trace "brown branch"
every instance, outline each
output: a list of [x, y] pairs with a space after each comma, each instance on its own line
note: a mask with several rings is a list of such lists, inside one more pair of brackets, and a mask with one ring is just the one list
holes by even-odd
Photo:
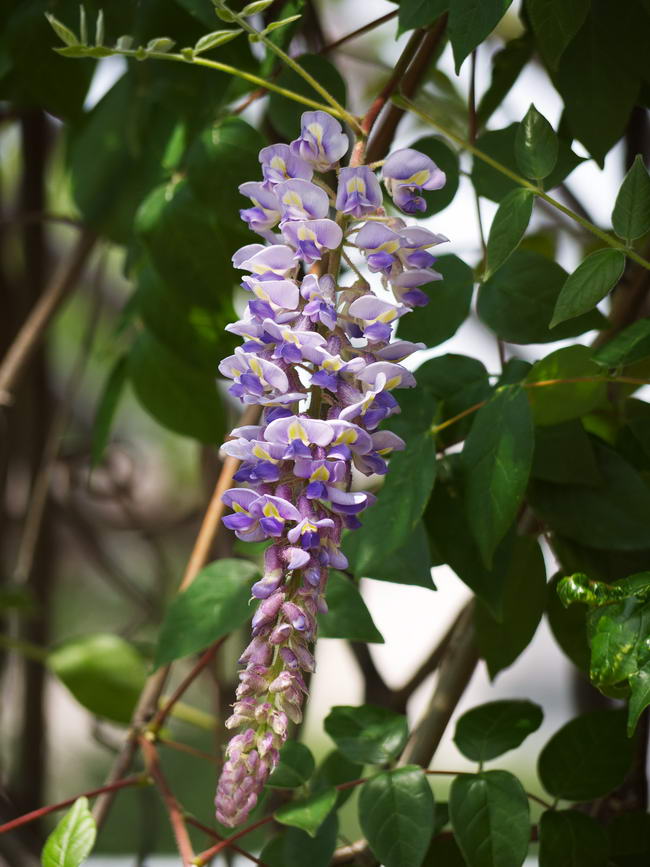
[[368, 23], [341, 37], [335, 41], [325, 46], [320, 50], [319, 54], [326, 54], [336, 50], [342, 45], [362, 35], [391, 20], [397, 16], [399, 10], [396, 9]]
[[0, 826], [0, 835], [52, 813], [65, 808], [73, 804], [80, 797], [91, 798], [110, 791], [115, 791], [133, 786], [140, 786], [150, 784], [150, 779], [145, 775], [140, 774], [107, 784], [101, 787], [81, 793], [73, 797], [49, 806], [45, 806], [10, 821]]
[[[428, 31], [415, 31], [423, 35], [409, 65], [400, 82], [400, 91], [409, 98], [414, 95], [427, 71], [431, 58], [438, 48], [444, 36], [447, 23], [447, 15], [443, 14]], [[394, 137], [395, 131], [404, 111], [392, 103], [387, 106], [384, 114], [380, 122], [375, 124], [373, 128], [374, 133], [370, 138], [367, 149], [367, 162], [371, 163], [383, 158], [386, 154]]]
[[202, 867], [208, 863], [214, 856], [227, 849], [232, 847], [232, 843], [260, 827], [271, 822], [274, 818], [273, 813], [246, 826], [228, 837], [223, 839], [210, 848], [198, 854], [194, 860], [193, 864], [197, 867]]
[[191, 867], [194, 855], [183, 812], [170, 787], [160, 765], [157, 751], [153, 743], [146, 737], [140, 737], [139, 741], [149, 773], [154, 780], [164, 802], [182, 862], [184, 867]]
[[204, 751], [187, 744], [163, 737], [157, 737], [157, 743], [170, 748], [193, 756], [202, 761], [208, 761], [220, 766], [224, 763], [218, 756]]
[[[224, 461], [221, 472], [208, 507], [180, 586], [179, 591], [186, 589], [200, 570], [206, 563], [224, 511], [222, 496], [231, 486], [234, 475], [239, 467], [240, 461], [232, 456], [227, 456]], [[255, 424], [259, 417], [260, 407], [255, 405], [249, 405], [240, 419], [239, 426]]]
[[60, 263], [50, 282], [45, 288], [20, 329], [0, 365], [0, 405], [9, 405], [12, 401], [12, 392], [23, 370], [41, 341], [48, 325], [62, 303], [76, 284], [96, 240], [95, 234], [88, 229], [84, 229], [69, 256]]
[[471, 603], [462, 610], [440, 668], [438, 678], [429, 705], [400, 758], [399, 765], [415, 764], [427, 767], [431, 760], [445, 731], [450, 718], [469, 682], [478, 662], [478, 655], [475, 643], [473, 620], [475, 606]]

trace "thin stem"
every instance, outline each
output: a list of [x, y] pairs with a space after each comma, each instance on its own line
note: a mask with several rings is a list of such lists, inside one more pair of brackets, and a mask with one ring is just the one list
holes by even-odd
[[158, 711], [148, 727], [148, 731], [156, 735], [164, 724], [168, 716], [172, 711], [175, 705], [205, 667], [211, 662], [227, 638], [223, 637], [204, 652], [188, 674], [181, 682], [169, 698]]
[[[586, 382], [621, 383], [639, 385], [650, 385], [650, 379], [645, 379], [626, 376], [612, 376], [608, 377], [592, 376], [588, 377], [575, 377], [556, 379], [543, 380], [534, 382], [525, 382], [520, 385], [525, 388], [532, 388], [553, 386], [567, 384]], [[435, 434], [445, 429], [465, 417], [477, 411], [486, 405], [490, 399], [486, 399], [475, 404], [439, 424], [432, 426], [431, 432]]]
[[158, 754], [154, 744], [145, 737], [140, 737], [140, 744], [147, 767], [160, 792], [166, 808], [179, 852], [184, 867], [190, 867], [193, 861], [194, 853], [188, 832], [183, 812], [170, 787], [160, 766]]
[[413, 104], [408, 98], [398, 97], [393, 100], [395, 104], [410, 111], [453, 141], [461, 148], [468, 151], [481, 160], [522, 187], [529, 190], [546, 202], [569, 217], [609, 246], [622, 251], [630, 258], [650, 271], [650, 262], [618, 239], [601, 229], [585, 218], [546, 193], [538, 186], [532, 183], [473, 145], [444, 126]]
[[[223, 836], [196, 819], [196, 818], [189, 814], [185, 814], [185, 821], [215, 840], [220, 841], [224, 839]], [[251, 862], [264, 867], [268, 867], [265, 863], [250, 853], [233, 843], [230, 847], [233, 851], [241, 855]]]
[[[242, 29], [253, 35], [298, 75], [332, 107], [324, 110], [333, 113], [331, 109], [351, 126], [358, 131], [362, 132], [357, 119], [346, 110], [327, 89], [295, 60], [261, 32], [256, 30], [246, 19], [228, 8], [229, 12]], [[223, 8], [227, 8], [224, 4], [220, 4]]]
[[42, 807], [14, 819], [0, 826], [0, 835], [29, 823], [49, 814], [65, 808], [71, 805], [80, 797], [91, 798], [107, 792], [114, 792], [128, 787], [150, 785], [151, 781], [148, 775], [140, 774], [110, 783], [98, 788], [81, 793], [73, 797], [49, 806]]
[[273, 813], [245, 827], [227, 838], [225, 838], [212, 847], [197, 855], [192, 863], [198, 867], [202, 867], [210, 861], [213, 857], [231, 846], [233, 842], [245, 836], [260, 827], [271, 822], [274, 818]]
[[220, 766], [223, 764], [222, 760], [217, 756], [191, 746], [187, 744], [158, 736], [157, 743], [170, 748], [193, 756], [202, 761], [208, 761]]
[[396, 9], [362, 26], [320, 49], [320, 54], [326, 54], [335, 50], [347, 42], [359, 37], [381, 25], [391, 20], [397, 16], [399, 10]]
[[6, 635], [0, 634], [0, 646], [18, 653], [25, 658], [37, 662], [45, 663], [48, 655], [47, 649], [31, 642]]

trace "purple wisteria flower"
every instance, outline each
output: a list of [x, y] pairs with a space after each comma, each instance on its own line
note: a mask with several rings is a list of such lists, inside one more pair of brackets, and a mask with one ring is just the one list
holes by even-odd
[[[428, 300], [421, 287], [441, 277], [432, 268], [435, 260], [429, 249], [447, 239], [383, 213], [379, 181], [366, 165], [339, 169], [337, 194], [313, 174], [333, 169], [350, 145], [338, 122], [321, 110], [303, 114], [301, 136], [289, 145], [271, 145], [259, 153], [264, 181], [244, 183], [239, 190], [252, 200], [253, 207], [242, 210], [242, 219], [268, 243], [246, 245], [233, 255], [233, 265], [244, 272], [241, 286], [251, 294], [245, 314], [227, 330], [241, 336], [244, 343], [219, 365], [220, 374], [232, 381], [229, 391], [244, 403], [261, 406], [260, 423], [236, 428], [222, 450], [241, 461], [232, 488], [222, 498], [230, 510], [223, 523], [244, 541], [266, 542], [263, 576], [250, 589], [258, 605], [252, 619], [252, 639], [240, 657], [241, 670], [232, 714], [225, 723], [228, 729], [242, 728], [229, 742], [216, 796], [217, 819], [229, 827], [242, 823], [254, 807], [269, 776], [277, 764], [290, 722], [300, 723], [306, 690], [305, 676], [316, 668], [313, 653], [318, 613], [327, 610], [324, 597], [329, 569], [348, 567], [341, 546], [342, 531], [359, 527], [361, 514], [376, 500], [370, 492], [353, 488], [353, 468], [365, 475], [386, 473], [391, 452], [404, 448], [402, 439], [379, 425], [400, 410], [393, 390], [415, 385], [414, 376], [399, 363], [423, 345], [393, 338], [397, 320]], [[424, 201], [416, 193], [441, 186], [445, 177], [426, 156], [405, 148], [387, 159], [383, 173], [389, 190], [402, 210], [420, 211]], [[341, 285], [334, 254], [345, 243], [364, 252], [370, 274], [378, 274], [381, 298], [361, 278], [350, 286]], [[330, 204], [336, 198], [336, 216], [331, 220]], [[327, 256], [327, 274], [320, 261]]]
[[290, 144], [291, 152], [312, 166], [316, 171], [323, 172], [329, 170], [344, 156], [348, 149], [349, 143], [348, 137], [343, 133], [340, 123], [323, 111], [304, 112], [301, 119], [301, 136]]
[[366, 166], [342, 168], [339, 173], [338, 191], [336, 201], [336, 207], [338, 211], [359, 218], [377, 210], [382, 205], [382, 197], [380, 184], [375, 174]]
[[411, 214], [426, 210], [426, 204], [423, 198], [416, 194], [423, 190], [437, 190], [442, 188], [446, 181], [445, 173], [437, 167], [429, 157], [411, 148], [404, 148], [393, 153], [385, 161], [382, 173], [386, 188], [397, 206], [406, 213]]

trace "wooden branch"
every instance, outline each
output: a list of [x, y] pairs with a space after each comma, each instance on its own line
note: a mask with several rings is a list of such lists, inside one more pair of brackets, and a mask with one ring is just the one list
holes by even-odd
[[90, 253], [96, 241], [96, 236], [91, 230], [85, 229], [81, 233], [70, 255], [61, 262], [55, 272], [51, 281], [45, 288], [20, 329], [0, 365], [0, 405], [10, 405], [13, 399], [12, 393], [25, 367], [40, 343], [51, 320], [78, 281]]

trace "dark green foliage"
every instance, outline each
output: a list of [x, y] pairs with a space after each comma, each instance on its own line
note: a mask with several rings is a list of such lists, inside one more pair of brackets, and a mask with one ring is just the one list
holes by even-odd
[[540, 822], [540, 850], [539, 855], [540, 867], [605, 867], [608, 863], [609, 842], [604, 828], [586, 814], [571, 810], [549, 810], [544, 813]]
[[414, 766], [407, 766], [378, 774], [364, 784], [359, 801], [359, 821], [372, 851], [385, 867], [420, 867], [431, 839], [434, 809], [434, 799], [427, 779], [421, 768]]
[[486, 663], [490, 676], [493, 680], [499, 672], [512, 664], [531, 642], [544, 611], [546, 596], [546, 574], [543, 556], [537, 541], [528, 537], [517, 537], [514, 543], [511, 557], [501, 588], [501, 608], [498, 619], [481, 599], [477, 600], [475, 615], [476, 640], [480, 654]]
[[251, 580], [258, 575], [258, 570], [252, 563], [242, 560], [222, 559], [205, 567], [194, 580], [188, 589], [173, 599], [169, 607], [161, 628], [154, 664], [158, 666], [199, 651], [245, 622], [250, 616], [249, 601]]
[[454, 741], [459, 750], [469, 759], [481, 764], [521, 745], [527, 736], [538, 729], [543, 719], [542, 709], [532, 702], [519, 700], [501, 700], [481, 705], [466, 712], [457, 722]]
[[560, 292], [567, 278], [567, 274], [561, 266], [538, 253], [529, 250], [519, 249], [514, 252], [501, 268], [482, 285], [479, 292], [477, 309], [480, 317], [501, 339], [514, 343], [545, 343], [579, 335], [591, 329], [602, 327], [605, 320], [599, 312], [593, 311], [549, 329], [549, 325]]
[[468, 520], [486, 567], [491, 568], [494, 551], [512, 523], [528, 482], [534, 446], [534, 435], [528, 399], [523, 389], [517, 386], [499, 388], [490, 402], [479, 410], [464, 447], [462, 458], [465, 477], [465, 503]]
[[334, 707], [324, 722], [325, 730], [334, 741], [342, 754], [352, 762], [372, 764], [382, 764], [389, 761], [399, 753], [405, 744], [408, 733], [407, 721], [405, 717], [381, 707], [372, 705], [363, 705], [359, 707], [343, 706]]
[[634, 749], [634, 739], [627, 739], [624, 713], [612, 710], [588, 712], [572, 720], [555, 733], [539, 755], [538, 772], [545, 789], [556, 797], [572, 801], [590, 800], [603, 796], [622, 783], [631, 765]]
[[526, 857], [530, 835], [530, 825], [528, 801], [520, 782], [511, 774], [505, 771], [495, 770], [472, 775], [464, 774], [455, 778], [451, 789], [449, 806], [452, 825], [457, 841], [468, 867], [521, 867]]
[[377, 629], [356, 585], [353, 580], [338, 572], [333, 571], [328, 580], [327, 595], [328, 613], [319, 615], [319, 633], [322, 638], [344, 638], [356, 641], [383, 643], [383, 638]]

